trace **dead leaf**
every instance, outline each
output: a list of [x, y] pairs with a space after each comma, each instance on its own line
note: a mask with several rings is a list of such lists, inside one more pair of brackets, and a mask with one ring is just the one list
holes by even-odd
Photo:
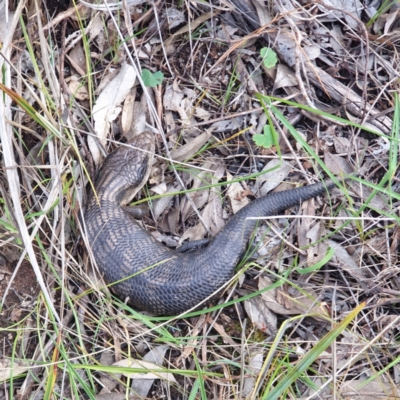
[[225, 343], [230, 345], [234, 347], [238, 344], [233, 340], [231, 336], [227, 334], [223, 325], [218, 323], [214, 321], [213, 323], [213, 327], [219, 334], [224, 342]]
[[363, 378], [345, 381], [341, 384], [338, 393], [342, 396], [346, 398], [359, 399], [365, 400], [390, 399], [394, 400], [400, 398], [400, 389], [394, 385], [392, 385], [388, 382], [385, 382], [383, 377], [378, 376], [374, 376], [374, 380], [367, 383], [365, 383], [368, 377], [366, 376], [361, 377]]
[[10, 360], [3, 358], [0, 362], [0, 382], [3, 382], [7, 380], [12, 376], [15, 378], [15, 377], [24, 373], [28, 370], [28, 366], [15, 362], [17, 361], [11, 362]]
[[[321, 314], [321, 319], [324, 319], [322, 315], [324, 313], [316, 302], [318, 295], [308, 286], [303, 293], [289, 285], [285, 291], [283, 288], [275, 288], [262, 293], [261, 295], [267, 306], [270, 310], [277, 314], [284, 315], [295, 315], [307, 313], [312, 313], [314, 318], [320, 319], [317, 316]], [[259, 277], [259, 290], [260, 290], [272, 284], [272, 280], [265, 276]], [[296, 281], [297, 286], [301, 284]]]
[[[240, 209], [244, 207], [250, 203], [250, 200], [242, 194], [246, 191], [240, 182], [233, 182], [228, 185], [227, 196], [229, 198], [232, 210], [235, 215]], [[227, 176], [227, 182], [231, 182], [233, 178], [231, 174], [228, 171]]]
[[[346, 0], [324, 0], [324, 2], [316, 3], [318, 8], [323, 12], [326, 12], [334, 16], [339, 19], [344, 19], [347, 25], [353, 29], [358, 29], [358, 24], [357, 20], [361, 18], [362, 4], [357, 0], [350, 1]], [[332, 7], [324, 7], [324, 4]], [[340, 10], [346, 11], [346, 13], [342, 13]], [[357, 19], [356, 19], [351, 16], [355, 16]]]
[[347, 160], [342, 157], [335, 155], [332, 154], [328, 152], [325, 152], [324, 155], [325, 159], [325, 163], [328, 169], [334, 174], [338, 176], [340, 176], [346, 174], [350, 174], [354, 171], [352, 167], [348, 162]]
[[200, 25], [212, 17], [214, 17], [219, 14], [220, 10], [213, 10], [212, 12], [208, 12], [201, 15], [193, 21], [183, 27], [176, 32], [165, 41], [164, 46], [168, 46], [172, 44], [177, 40], [179, 36], [185, 33], [192, 32]]
[[[217, 188], [211, 188], [209, 194], [209, 201], [201, 213], [202, 218], [207, 227], [213, 234], [217, 234], [223, 227], [225, 223], [222, 217], [223, 213], [219, 189]], [[207, 233], [207, 230], [200, 220], [197, 225], [186, 230], [180, 240], [180, 244], [188, 238], [190, 241], [203, 239]], [[218, 165], [211, 182], [214, 183], [218, 181], [223, 175], [225, 170], [222, 165]]]
[[[352, 192], [356, 193], [356, 196], [364, 200], [370, 197], [372, 193], [373, 189], [365, 185], [362, 185], [358, 183], [353, 181], [349, 181], [347, 186], [350, 186]], [[388, 213], [387, 201], [387, 197], [384, 202], [385, 195], [378, 192], [373, 198], [369, 200], [368, 205], [369, 205], [376, 210], [382, 210]]]
[[13, 322], [17, 322], [19, 321], [21, 317], [22, 311], [20, 308], [13, 308], [13, 309], [10, 316], [10, 320]]
[[195, 117], [203, 120], [203, 121], [207, 121], [210, 119], [211, 115], [208, 111], [200, 107], [196, 107], [194, 111], [194, 115]]
[[314, 265], [323, 259], [327, 253], [328, 247], [327, 243], [324, 241], [318, 241], [323, 237], [324, 237], [326, 232], [324, 224], [320, 222], [316, 222], [312, 228], [306, 233], [306, 237], [309, 241], [309, 246], [307, 249], [307, 266], [311, 266]]
[[[224, 226], [224, 221], [222, 217], [222, 206], [221, 202], [220, 197], [214, 194], [210, 194], [210, 200], [201, 213], [204, 222], [213, 234], [217, 234]], [[200, 221], [195, 227], [187, 229], [182, 236], [180, 243], [189, 238], [191, 241], [203, 239], [206, 235], [207, 231], [202, 222]]]
[[168, 195], [168, 193], [173, 193], [178, 191], [180, 187], [180, 185], [176, 184], [170, 184], [169, 186], [168, 184], [168, 189], [165, 196], [154, 201], [153, 213], [154, 215], [155, 220], [157, 220], [160, 216], [172, 202], [172, 196]]
[[171, 84], [171, 85], [166, 86], [163, 99], [163, 102], [165, 110], [176, 111], [180, 110], [181, 108], [181, 103], [184, 97], [184, 93], [178, 88]]
[[[158, 366], [162, 366], [165, 359], [165, 352], [169, 349], [170, 345], [161, 345], [154, 348], [147, 353], [142, 359], [147, 362], [153, 363]], [[137, 395], [144, 397], [147, 397], [152, 386], [155, 380], [147, 379], [143, 379], [135, 378], [131, 386], [132, 391]], [[173, 378], [172, 382], [176, 382], [172, 374], [168, 374]]]
[[124, 359], [113, 364], [113, 366], [120, 367], [135, 369], [147, 369], [149, 372], [122, 372], [121, 374], [130, 379], [135, 380], [149, 380], [162, 379], [167, 381], [177, 383], [172, 373], [162, 372], [163, 368], [156, 364], [147, 361], [134, 359]]
[[217, 133], [229, 131], [239, 129], [243, 124], [243, 118], [237, 117], [232, 119], [226, 120], [218, 121], [212, 124], [210, 128], [213, 132]]
[[259, 21], [261, 26], [267, 25], [272, 19], [272, 17], [269, 11], [269, 7], [266, 7], [264, 0], [253, 0], [252, 3], [254, 6], [256, 10]]
[[[106, 394], [111, 392], [118, 385], [118, 381], [121, 375], [119, 374], [110, 374], [102, 372], [99, 372], [100, 376], [100, 380], [103, 386], [99, 394]], [[102, 352], [100, 358], [100, 365], [107, 366], [112, 365], [115, 361], [115, 357], [112, 351], [107, 350]]]
[[274, 81], [273, 92], [280, 88], [287, 87], [296, 87], [298, 84], [297, 80], [294, 73], [292, 69], [288, 68], [286, 65], [282, 64], [278, 64], [277, 69], [276, 76]]
[[252, 375], [244, 377], [244, 381], [242, 394], [247, 398], [251, 393], [255, 387], [256, 379], [263, 365], [264, 357], [262, 352], [257, 353], [249, 355], [249, 362], [246, 369], [250, 371]]
[[86, 75], [87, 71], [86, 60], [84, 51], [82, 47], [81, 42], [78, 42], [71, 50], [67, 56], [67, 57], [74, 69], [78, 72], [81, 77]]
[[151, 191], [159, 195], [163, 195], [163, 194], [167, 193], [168, 188], [166, 183], [164, 181], [159, 184], [150, 188]]
[[[202, 171], [193, 178], [193, 182], [190, 189], [197, 189], [208, 184], [215, 184], [222, 178], [225, 172], [225, 168], [221, 163], [220, 159], [213, 157], [207, 160], [201, 167]], [[195, 191], [189, 194], [190, 197], [195, 207], [200, 208], [204, 206], [208, 201], [210, 192], [215, 189], [219, 194], [218, 188], [213, 188], [211, 189], [207, 189]], [[186, 196], [182, 201], [181, 206], [181, 217], [184, 222], [189, 215], [193, 214], [192, 205], [188, 200]]]
[[254, 326], [261, 331], [271, 335], [275, 334], [277, 330], [277, 317], [275, 313], [271, 311], [267, 304], [261, 296], [244, 301], [244, 305], [246, 312]]
[[285, 161], [281, 159], [273, 159], [264, 166], [263, 171], [267, 171], [267, 172], [257, 177], [256, 180], [258, 183], [262, 185], [259, 191], [260, 196], [264, 196], [277, 187], [289, 174], [292, 169], [291, 165]]
[[284, 57], [285, 62], [287, 63], [289, 67], [293, 67], [296, 61], [296, 43], [291, 34], [283, 29], [280, 29], [278, 33], [276, 41], [276, 47], [282, 57]]
[[[126, 136], [127, 132], [131, 129], [133, 122], [136, 122], [134, 115], [134, 110], [136, 107], [140, 107], [140, 102], [139, 105], [135, 104], [136, 91], [136, 87], [133, 87], [128, 94], [125, 99], [122, 111], [121, 118], [121, 129], [124, 136]], [[132, 138], [127, 138], [128, 141]], [[144, 129], [140, 132], [142, 132], [146, 129]]]
[[351, 144], [349, 140], [347, 138], [343, 137], [334, 137], [333, 140], [334, 145], [337, 153], [344, 153], [346, 154], [350, 150]]
[[222, 206], [221, 197], [215, 194], [216, 193], [211, 193], [211, 197], [209, 203], [205, 206], [201, 215], [204, 221], [212, 233], [215, 235], [224, 227], [225, 223], [222, 217]]
[[89, 97], [87, 89], [82, 80], [77, 75], [73, 75], [67, 79], [66, 80], [67, 84], [68, 82], [68, 87], [72, 95], [77, 99], [82, 101], [88, 99]]
[[315, 199], [311, 199], [305, 202], [301, 206], [301, 212], [305, 215], [297, 224], [298, 242], [299, 248], [306, 248], [310, 243], [307, 235], [312, 227], [315, 221], [314, 217], [315, 213]]
[[356, 279], [359, 280], [364, 280], [366, 276], [364, 270], [360, 268], [358, 264], [355, 261], [342, 246], [338, 243], [331, 240], [327, 240], [328, 246], [334, 249], [334, 255], [331, 262], [336, 262], [338, 265], [338, 267], [346, 271]]
[[169, 7], [165, 9], [167, 23], [168, 25], [168, 29], [170, 30], [177, 27], [178, 26], [186, 20], [185, 15], [183, 12], [174, 7]]
[[[96, 133], [101, 145], [105, 146], [107, 137], [108, 137], [111, 122], [115, 120], [122, 110], [120, 105], [128, 95], [135, 82], [136, 78], [135, 70], [128, 64], [124, 62], [117, 76], [111, 81], [107, 85], [100, 94], [97, 99], [96, 103], [93, 108], [93, 116]], [[97, 166], [101, 162], [101, 156], [97, 144], [91, 136], [88, 136], [88, 145]]]
[[182, 161], [191, 157], [198, 151], [199, 151], [204, 144], [207, 143], [211, 136], [211, 132], [209, 130], [205, 130], [202, 134], [198, 135], [196, 138], [192, 139], [184, 145], [177, 149], [171, 152], [171, 158], [177, 161]]

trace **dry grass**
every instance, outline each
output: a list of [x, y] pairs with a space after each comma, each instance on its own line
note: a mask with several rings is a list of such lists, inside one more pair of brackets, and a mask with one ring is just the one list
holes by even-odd
[[[0, 268], [1, 318], [0, 399], [114, 399], [137, 398], [204, 399], [321, 399], [388, 399], [400, 397], [399, 306], [400, 284], [399, 268], [398, 165], [400, 107], [398, 99], [399, 79], [399, 9], [384, 1], [378, 13], [368, 7], [359, 15], [351, 8], [339, 10], [322, 2], [303, 5], [277, 2], [271, 10], [255, 1], [205, 2], [186, 1], [174, 6], [165, 2], [132, 5], [130, 11], [109, 5], [87, 7], [85, 2], [69, 6], [56, 2], [20, 2], [0, 25], [10, 24], [1, 34], [2, 96], [0, 127], [2, 158]], [[263, 193], [346, 173], [354, 176], [350, 183], [260, 226], [255, 236], [259, 256], [256, 260], [246, 257], [218, 301], [180, 317], [153, 317], [134, 310], [112, 295], [96, 271], [82, 226], [82, 212], [89, 187], [104, 156], [138, 132], [149, 128], [157, 135], [157, 158], [149, 184], [136, 200], [150, 206], [143, 224], [170, 245], [214, 235], [225, 224], [227, 215]], [[105, 87], [126, 69], [108, 105], [101, 102]], [[266, 67], [259, 53], [265, 47], [275, 50], [280, 63]], [[143, 69], [164, 74], [156, 86], [149, 87]], [[271, 143], [265, 148], [255, 145], [254, 137]]]

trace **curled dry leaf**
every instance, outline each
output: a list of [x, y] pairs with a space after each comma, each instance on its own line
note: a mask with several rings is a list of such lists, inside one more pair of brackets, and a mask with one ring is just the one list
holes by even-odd
[[165, 9], [167, 23], [170, 30], [178, 26], [185, 21], [185, 16], [183, 12], [178, 10], [174, 7], [169, 7]]
[[212, 12], [208, 12], [201, 15], [193, 21], [181, 28], [177, 31], [165, 41], [164, 46], [168, 46], [172, 44], [177, 40], [179, 36], [185, 33], [192, 32], [200, 25], [212, 17], [214, 17], [219, 14], [220, 10], [213, 10]]
[[306, 202], [301, 205], [301, 211], [303, 215], [302, 219], [297, 223], [298, 243], [299, 248], [306, 248], [310, 243], [307, 235], [312, 227], [315, 221], [313, 217], [315, 214], [315, 203], [313, 199]]
[[[284, 217], [274, 222], [274, 230], [271, 230], [271, 228], [265, 224], [260, 225], [257, 230], [256, 235], [254, 242], [256, 245], [257, 254], [262, 257], [266, 256], [270, 257], [272, 254], [276, 254], [278, 252], [282, 242], [281, 238], [284, 234], [287, 227], [287, 221]], [[277, 232], [280, 236], [276, 235]]]
[[195, 117], [203, 120], [203, 121], [207, 121], [210, 119], [211, 115], [208, 111], [203, 108], [199, 107], [196, 107], [194, 111], [194, 115]]
[[95, 39], [98, 38], [98, 34], [102, 36], [100, 40], [96, 40], [97, 47], [102, 55], [104, 44], [104, 36], [105, 38], [104, 31], [104, 21], [102, 15], [99, 13], [94, 13], [91, 17], [87, 30], [87, 34], [89, 35], [89, 42], [91, 42]]
[[185, 94], [173, 85], [171, 84], [172, 85], [168, 85], [165, 89], [163, 101], [164, 106], [165, 110], [175, 111], [179, 112], [184, 95]]
[[215, 132], [218, 133], [223, 132], [240, 129], [243, 125], [243, 118], [237, 117], [236, 118], [225, 120], [218, 121], [212, 124], [210, 128]]
[[344, 137], [336, 137], [336, 135], [333, 139], [334, 146], [337, 153], [348, 153], [351, 147], [351, 143], [350, 140]]
[[[98, 138], [101, 145], [105, 146], [108, 135], [111, 122], [115, 120], [115, 119], [121, 111], [120, 105], [129, 93], [135, 82], [136, 78], [135, 70], [128, 64], [124, 62], [117, 76], [111, 81], [107, 85], [100, 94], [93, 108], [93, 117], [95, 125], [95, 130]], [[101, 162], [101, 156], [97, 144], [93, 138], [89, 135], [88, 140], [88, 145], [97, 166]]]
[[150, 190], [155, 193], [159, 195], [163, 195], [163, 194], [167, 193], [168, 189], [167, 184], [164, 182], [162, 182], [157, 185], [152, 187], [151, 188]]
[[263, 0], [253, 0], [252, 3], [256, 10], [259, 21], [261, 26], [267, 25], [273, 18], [270, 12], [269, 7], [265, 7], [267, 6]]
[[[385, 232], [378, 233], [370, 237], [366, 240], [365, 241], [366, 246], [363, 246], [363, 252], [367, 253], [368, 254], [375, 255], [386, 254], [388, 249], [389, 244], [388, 241], [387, 232], [383, 231]], [[393, 242], [393, 237], [392, 239], [392, 244]], [[395, 256], [395, 254], [392, 255]]]
[[[137, 106], [135, 103], [136, 91], [136, 87], [133, 87], [128, 94], [125, 99], [122, 111], [120, 124], [123, 135], [126, 136], [127, 132], [131, 129], [133, 123], [136, 123], [136, 120], [134, 118], [134, 110]], [[127, 138], [128, 141], [131, 138]], [[145, 131], [143, 129], [141, 132]]]
[[[221, 201], [219, 196], [214, 193], [210, 193], [210, 200], [201, 213], [204, 222], [209, 229], [213, 234], [217, 234], [224, 226], [224, 221], [222, 217], [222, 206]], [[204, 238], [207, 232], [207, 231], [202, 222], [200, 221], [197, 225], [191, 228], [187, 229], [184, 233], [181, 238], [180, 243], [187, 239], [194, 240], [199, 240]]]
[[187, 92], [181, 90], [175, 81], [172, 85], [168, 85], [165, 90], [163, 101], [164, 107], [166, 111], [175, 111], [179, 114], [181, 121], [182, 125], [189, 127], [196, 122], [192, 116], [192, 101], [184, 98], [187, 96]]

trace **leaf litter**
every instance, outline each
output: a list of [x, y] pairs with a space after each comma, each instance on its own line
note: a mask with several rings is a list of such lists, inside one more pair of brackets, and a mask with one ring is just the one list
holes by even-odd
[[[371, 2], [361, 14], [361, 3], [329, 0], [313, 4], [232, 0], [224, 3], [190, 3], [169, 7], [165, 2], [145, 5], [143, 1], [103, 4], [80, 3], [74, 9], [47, 2], [26, 27], [29, 35], [24, 35], [19, 24], [29, 13], [22, 5], [4, 14], [0, 35], [6, 61], [6, 86], [15, 103], [6, 102], [1, 117], [3, 135], [14, 138], [4, 164], [8, 169], [20, 166], [13, 185], [4, 169], [2, 182], [1, 251], [5, 272], [0, 275], [2, 356], [1, 369], [5, 383], [0, 395], [18, 386], [18, 398], [41, 398], [55, 391], [66, 398], [116, 395], [134, 390], [143, 397], [185, 399], [202, 393], [208, 398], [268, 398], [268, 390], [280, 384], [341, 321], [364, 300], [368, 305], [291, 387], [297, 398], [387, 398], [399, 396], [398, 329], [399, 288], [397, 211], [399, 196], [392, 188], [397, 180], [398, 105], [394, 94], [398, 88], [398, 8], [394, 4], [384, 9], [379, 1]], [[106, 154], [121, 143], [150, 128], [157, 137], [157, 153], [148, 187], [139, 194], [138, 201], [156, 195], [164, 197], [149, 200], [149, 210], [140, 223], [170, 246], [214, 236], [231, 216], [255, 197], [322, 178], [327, 170], [339, 177], [354, 171], [363, 185], [352, 181], [323, 198], [313, 200], [264, 225], [255, 234], [259, 258], [248, 262], [238, 280], [211, 302], [223, 308], [179, 320], [160, 321], [130, 308], [110, 294], [100, 281], [89, 279], [84, 270], [90, 261], [78, 212], [83, 206], [82, 194]], [[101, 355], [111, 354], [115, 368], [146, 366], [152, 375], [119, 374], [118, 378], [96, 366], [111, 366]], [[257, 148], [252, 137], [265, 131], [266, 122], [274, 124], [278, 140], [266, 149]], [[254, 93], [277, 96], [263, 104]], [[262, 62], [266, 47], [272, 51], [268, 66]], [[42, 366], [52, 364], [64, 372], [59, 375]], [[38, 296], [36, 287], [34, 273], [44, 296]], [[160, 366], [177, 372], [164, 376]], [[56, 62], [46, 56], [49, 45]], [[24, 246], [29, 250], [30, 263], [25, 259]], [[62, 336], [61, 353], [55, 344]], [[147, 358], [159, 351], [157, 360]], [[269, 120], [261, 107], [268, 108]], [[279, 350], [273, 339], [279, 338]]]

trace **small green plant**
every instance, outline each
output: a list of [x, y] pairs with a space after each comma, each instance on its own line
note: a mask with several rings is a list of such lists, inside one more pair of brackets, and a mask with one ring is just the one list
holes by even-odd
[[260, 50], [260, 54], [263, 60], [263, 63], [266, 68], [272, 68], [276, 65], [278, 61], [276, 53], [270, 48], [266, 47], [265, 47]]
[[269, 125], [265, 125], [263, 129], [263, 134], [256, 134], [252, 137], [257, 146], [265, 148], [270, 148], [275, 145], [277, 144], [275, 133], [271, 128]]
[[142, 72], [141, 77], [145, 86], [150, 87], [154, 87], [161, 84], [164, 78], [164, 74], [160, 71], [153, 73], [147, 69], [143, 69]]

